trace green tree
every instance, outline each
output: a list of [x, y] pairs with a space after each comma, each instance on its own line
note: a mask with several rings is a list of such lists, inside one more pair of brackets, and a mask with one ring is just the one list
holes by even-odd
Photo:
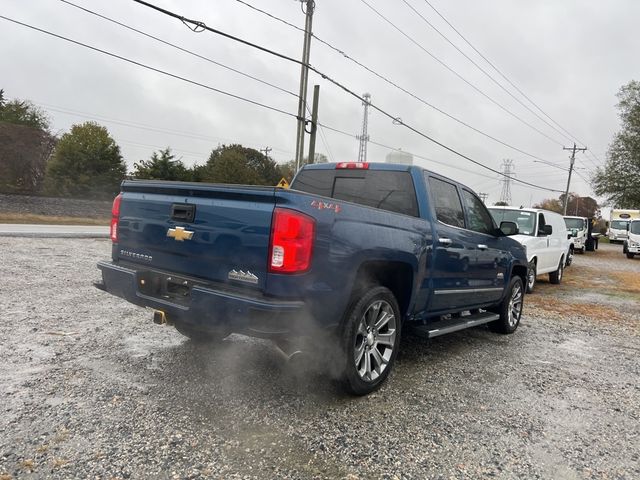
[[592, 179], [592, 185], [596, 194], [605, 197], [610, 205], [620, 208], [640, 209], [640, 82], [633, 80], [621, 88], [617, 96], [619, 101], [617, 105], [621, 122], [621, 129], [615, 135], [607, 153], [607, 160], [604, 166], [597, 169]]
[[232, 145], [222, 145], [213, 150], [205, 166], [194, 168], [194, 177], [201, 181], [217, 183], [224, 183], [254, 185], [276, 185], [282, 176], [280, 169], [274, 161], [255, 149], [249, 148], [236, 144]]
[[552, 198], [550, 199], [545, 199], [538, 203], [532, 206], [535, 208], [539, 208], [555, 212], [562, 214], [563, 210], [563, 204], [561, 200]]
[[132, 176], [139, 179], [148, 179], [178, 181], [188, 181], [192, 180], [191, 172], [185, 166], [181, 160], [176, 160], [169, 146], [165, 149], [158, 152], [154, 152], [149, 160], [142, 160], [134, 164], [134, 170]]
[[[590, 197], [583, 197], [574, 193], [569, 193], [569, 198], [567, 206], [567, 215], [572, 216], [577, 216], [591, 218], [596, 217], [599, 210], [599, 206], [596, 200]], [[560, 197], [560, 201], [563, 206], [564, 193]]]
[[94, 122], [73, 125], [70, 132], [64, 134], [56, 146], [53, 156], [48, 165], [45, 184], [47, 193], [55, 195], [89, 198], [110, 198], [119, 191], [119, 186], [126, 174], [126, 165], [120, 153], [119, 147], [111, 136], [106, 128]]
[[50, 121], [44, 112], [29, 101], [17, 100], [7, 101], [4, 96], [4, 91], [0, 89], [0, 190], [5, 192], [36, 193], [41, 190], [47, 163], [56, 140], [50, 131]]

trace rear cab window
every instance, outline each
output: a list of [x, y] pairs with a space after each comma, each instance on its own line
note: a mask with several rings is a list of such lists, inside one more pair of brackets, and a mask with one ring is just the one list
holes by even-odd
[[296, 190], [355, 203], [362, 205], [415, 217], [419, 216], [418, 207], [415, 190], [412, 178], [408, 171], [374, 170], [376, 169], [359, 170], [308, 169], [300, 172], [296, 177], [291, 187]]

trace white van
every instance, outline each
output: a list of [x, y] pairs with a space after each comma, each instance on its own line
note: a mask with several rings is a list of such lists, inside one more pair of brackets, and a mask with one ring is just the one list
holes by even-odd
[[542, 209], [493, 206], [488, 208], [498, 225], [503, 221], [515, 222], [518, 226], [519, 233], [510, 237], [518, 241], [526, 247], [529, 270], [526, 289], [529, 294], [533, 291], [537, 275], [548, 273], [550, 282], [557, 285], [561, 282], [565, 265], [570, 264], [572, 259], [573, 253], [564, 220], [560, 214]]

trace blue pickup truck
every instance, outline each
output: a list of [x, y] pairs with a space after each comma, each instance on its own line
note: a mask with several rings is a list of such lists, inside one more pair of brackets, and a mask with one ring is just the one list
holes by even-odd
[[302, 350], [318, 356], [317, 363], [336, 365], [342, 382], [348, 392], [362, 396], [376, 389], [387, 378], [399, 350], [401, 330], [406, 329], [431, 337], [482, 324], [499, 333], [514, 333], [519, 323], [523, 306], [523, 286], [528, 273], [525, 248], [508, 236], [518, 233], [516, 224], [505, 221], [498, 227], [473, 190], [418, 166], [365, 163], [339, 163], [306, 166], [297, 174], [290, 189], [267, 187], [152, 181], [124, 181], [113, 206], [111, 227], [112, 259], [98, 264], [103, 280], [95, 286], [135, 304], [155, 309], [154, 322], [170, 324], [194, 341], [219, 341], [234, 332], [271, 339], [286, 354]]

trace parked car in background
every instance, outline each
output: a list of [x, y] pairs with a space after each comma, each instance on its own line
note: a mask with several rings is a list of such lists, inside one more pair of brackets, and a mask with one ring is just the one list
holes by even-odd
[[494, 206], [489, 208], [490, 212], [497, 224], [507, 221], [514, 222], [518, 225], [519, 233], [511, 237], [526, 247], [528, 264], [528, 272], [526, 289], [529, 294], [534, 290], [537, 275], [548, 274], [550, 283], [559, 284], [562, 279], [565, 266], [571, 263], [573, 254], [567, 232], [566, 226], [563, 218], [560, 214], [543, 209]]
[[628, 237], [624, 242], [623, 251], [629, 259], [633, 259], [635, 255], [640, 254], [640, 220], [631, 220], [628, 225]]

